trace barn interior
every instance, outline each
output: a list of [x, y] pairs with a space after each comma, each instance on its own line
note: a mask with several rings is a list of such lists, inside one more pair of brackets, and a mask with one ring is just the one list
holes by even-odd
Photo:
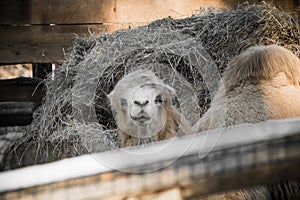
[[[276, 44], [287, 48], [300, 58], [300, 4], [299, 0], [255, 1], [232, 1], [224, 0], [212, 1], [206, 0], [168, 1], [122, 1], [94, 0], [74, 2], [70, 0], [58, 2], [32, 0], [24, 2], [15, 0], [11, 1], [0, 1], [0, 47], [0, 160], [1, 174], [16, 169], [50, 163], [64, 159], [120, 149], [120, 140], [107, 97], [117, 82], [127, 73], [140, 69], [152, 70], [162, 79], [176, 89], [180, 103], [178, 107], [192, 125], [207, 111], [228, 63], [232, 58], [250, 46]], [[190, 193], [185, 190], [184, 199], [193, 198], [206, 193], [193, 188]], [[295, 164], [290, 168], [291, 176], [300, 177], [293, 172]], [[299, 141], [299, 133], [294, 141], [287, 140], [293, 144]], [[163, 190], [155, 190], [157, 194]]]

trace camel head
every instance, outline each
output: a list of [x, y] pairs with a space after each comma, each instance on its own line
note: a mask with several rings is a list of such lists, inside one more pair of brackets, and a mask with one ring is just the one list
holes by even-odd
[[173, 106], [172, 102], [175, 95], [175, 90], [171, 87], [165, 84], [152, 72], [139, 70], [124, 76], [116, 85], [113, 91], [108, 96], [111, 102], [112, 109], [119, 129], [129, 135], [140, 138], [146, 138], [151, 137], [164, 130], [169, 116], [169, 109]]

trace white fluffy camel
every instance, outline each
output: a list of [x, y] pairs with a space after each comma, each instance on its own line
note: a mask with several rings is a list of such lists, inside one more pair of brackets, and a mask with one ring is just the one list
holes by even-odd
[[[193, 127], [194, 131], [197, 132], [224, 127], [232, 126], [244, 123], [256, 123], [274, 119], [295, 118], [300, 116], [300, 59], [290, 51], [282, 47], [275, 45], [270, 45], [266, 46], [256, 46], [250, 48], [234, 58], [228, 65], [222, 81], [209, 109], [197, 123]], [[247, 189], [237, 190], [208, 197], [209, 200], [218, 199], [280, 199], [294, 199], [300, 196], [299, 183], [292, 181], [288, 181], [283, 184], [273, 185], [271, 190], [266, 186], [260, 186]]]
[[175, 90], [171, 87], [163, 83], [152, 71], [139, 70], [124, 76], [116, 85], [113, 91], [108, 96], [111, 102], [111, 105], [121, 138], [122, 147], [138, 145], [161, 140], [168, 139], [173, 137], [192, 133], [191, 128], [188, 122], [180, 113], [173, 104], [175, 96]]

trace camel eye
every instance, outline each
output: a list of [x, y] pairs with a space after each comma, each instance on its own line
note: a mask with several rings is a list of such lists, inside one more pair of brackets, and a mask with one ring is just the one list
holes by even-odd
[[127, 106], [127, 102], [126, 99], [122, 98], [120, 100], [120, 106], [125, 107]]
[[158, 95], [157, 96], [155, 100], [155, 103], [161, 105], [165, 103], [166, 101], [166, 99], [164, 95], [160, 94]]

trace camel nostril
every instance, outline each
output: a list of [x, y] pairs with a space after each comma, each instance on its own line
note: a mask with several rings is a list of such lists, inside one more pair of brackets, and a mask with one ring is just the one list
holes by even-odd
[[148, 104], [150, 102], [147, 100], [143, 102], [138, 101], [134, 101], [134, 104], [140, 106], [144, 106]]
[[138, 106], [142, 106], [142, 103], [139, 101], [134, 101], [134, 104]]

